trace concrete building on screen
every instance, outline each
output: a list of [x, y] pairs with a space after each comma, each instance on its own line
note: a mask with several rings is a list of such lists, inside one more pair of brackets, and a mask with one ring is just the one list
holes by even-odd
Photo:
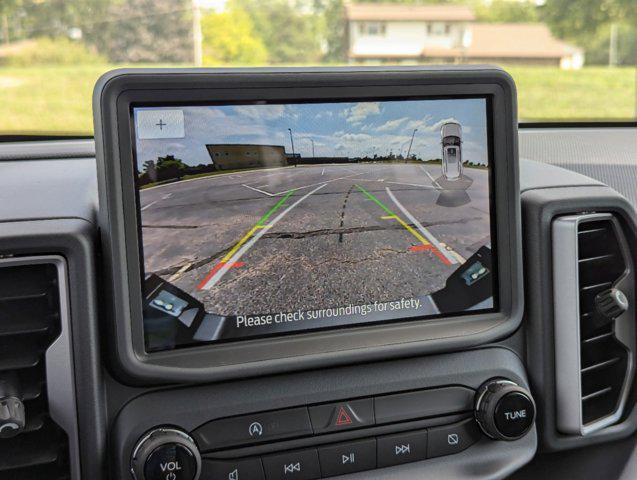
[[278, 145], [236, 144], [207, 144], [206, 147], [213, 163], [218, 170], [226, 170], [248, 168], [258, 168], [284, 166], [288, 165], [288, 159], [292, 157], [286, 153], [284, 146]]

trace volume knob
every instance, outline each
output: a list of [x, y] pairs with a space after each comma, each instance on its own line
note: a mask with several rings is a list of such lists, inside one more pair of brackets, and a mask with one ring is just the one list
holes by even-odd
[[501, 379], [495, 379], [487, 382], [479, 388], [476, 395], [475, 410], [475, 416], [478, 423], [485, 434], [493, 439], [511, 441], [523, 437], [532, 427], [535, 417], [535, 404], [530, 393], [525, 389], [509, 380]]
[[137, 480], [197, 480], [201, 472], [201, 457], [194, 441], [189, 435], [177, 429], [166, 427], [164, 428], [157, 428], [144, 435], [138, 442], [133, 452], [131, 460], [131, 470], [133, 477]]

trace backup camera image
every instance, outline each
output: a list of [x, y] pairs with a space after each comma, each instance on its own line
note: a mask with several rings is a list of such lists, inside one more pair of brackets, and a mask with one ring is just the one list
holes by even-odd
[[496, 307], [491, 229], [489, 141], [487, 101], [483, 98], [351, 102], [229, 105], [134, 108], [137, 179], [144, 276], [144, 325], [147, 351], [167, 350], [185, 346], [300, 331], [394, 320], [423, 318], [492, 310]]

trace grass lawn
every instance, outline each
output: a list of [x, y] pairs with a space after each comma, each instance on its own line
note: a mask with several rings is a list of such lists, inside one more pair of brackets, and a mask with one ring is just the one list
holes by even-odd
[[[104, 65], [76, 66], [0, 67], [0, 133], [31, 132], [78, 133], [88, 134], [92, 132], [91, 98], [93, 86], [98, 77], [111, 67]], [[521, 120], [594, 119], [634, 119], [636, 110], [636, 68], [619, 68], [589, 67], [576, 71], [565, 71], [551, 67], [530, 67], [512, 66], [507, 68], [515, 79], [518, 87], [519, 115]]]
[[519, 105], [519, 119], [524, 120], [544, 120], [569, 119], [573, 120], [592, 119], [634, 119], [637, 115], [636, 69], [632, 67], [607, 68], [603, 67], [588, 67], [575, 71], [569, 71], [546, 67], [525, 67], [514, 66], [506, 68], [516, 81]]

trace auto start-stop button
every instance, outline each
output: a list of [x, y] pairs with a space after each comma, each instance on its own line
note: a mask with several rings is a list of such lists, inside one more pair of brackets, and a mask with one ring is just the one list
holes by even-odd
[[513, 438], [517, 438], [525, 434], [532, 425], [535, 413], [534, 405], [529, 397], [520, 392], [512, 392], [503, 396], [499, 401], [496, 406], [494, 418], [496, 426], [500, 433], [507, 437]]

